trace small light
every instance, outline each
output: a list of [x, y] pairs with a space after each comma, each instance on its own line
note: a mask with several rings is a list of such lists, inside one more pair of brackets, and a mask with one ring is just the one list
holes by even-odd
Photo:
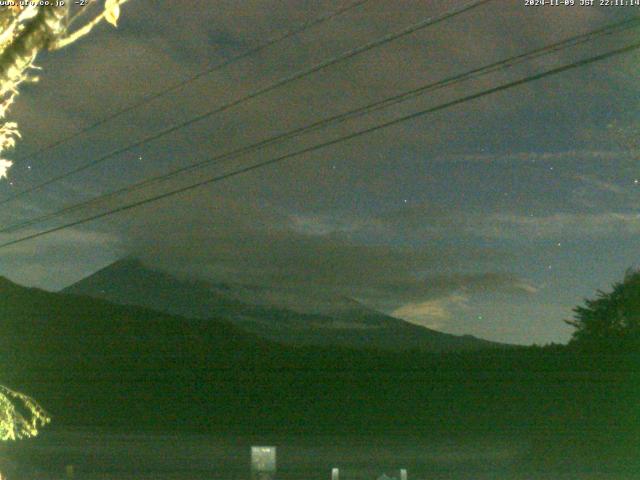
[[251, 449], [251, 476], [252, 480], [267, 478], [271, 479], [274, 478], [276, 471], [276, 447], [252, 446]]

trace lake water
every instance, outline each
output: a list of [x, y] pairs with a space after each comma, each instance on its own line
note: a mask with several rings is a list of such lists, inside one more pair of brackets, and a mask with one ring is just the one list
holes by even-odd
[[88, 480], [106, 479], [121, 480], [171, 479], [175, 480], [250, 479], [251, 445], [273, 445], [277, 447], [277, 479], [331, 479], [331, 468], [340, 468], [340, 480], [375, 480], [383, 474], [400, 479], [399, 468], [408, 469], [408, 479], [459, 480], [560, 480], [629, 480], [640, 477], [581, 469], [578, 464], [556, 471], [539, 471], [526, 466], [532, 448], [524, 441], [477, 437], [464, 439], [446, 438], [428, 441], [396, 436], [333, 437], [329, 436], [249, 437], [234, 436], [226, 437], [202, 435], [117, 434], [82, 431], [50, 431], [36, 438], [3, 445], [0, 466], [7, 480], [52, 479], [69, 478], [66, 465], [73, 465], [73, 478]]

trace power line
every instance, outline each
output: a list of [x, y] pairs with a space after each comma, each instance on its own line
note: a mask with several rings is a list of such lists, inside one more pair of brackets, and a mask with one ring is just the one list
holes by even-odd
[[33, 152], [17, 157], [15, 161], [21, 161], [38, 156], [59, 146], [77, 138], [102, 125], [168, 94], [182, 89], [191, 83], [237, 62], [249, 57], [292, 37], [350, 11], [367, 3], [372, 0], [358, 0], [343, 7], [310, 20], [295, 28], [287, 31], [235, 56], [216, 64], [185, 79], [147, 96], [117, 111], [102, 118], [79, 130], [57, 140]]
[[65, 207], [57, 211], [10, 225], [0, 229], [0, 233], [7, 233], [28, 227], [104, 201], [110, 198], [138, 190], [155, 183], [167, 180], [180, 174], [212, 164], [230, 160], [273, 144], [303, 135], [327, 126], [338, 123], [383, 109], [427, 93], [457, 84], [467, 80], [492, 73], [553, 53], [588, 42], [603, 36], [620, 32], [640, 26], [640, 17], [635, 17], [582, 34], [530, 51], [425, 85], [343, 113], [329, 117], [238, 149], [156, 176], [99, 196], [92, 199]]
[[0, 206], [56, 182], [81, 172], [97, 165], [113, 157], [160, 138], [253, 99], [288, 84], [378, 47], [431, 26], [442, 22], [481, 6], [494, 0], [474, 0], [461, 7], [453, 9], [434, 17], [430, 17], [425, 20], [410, 26], [398, 32], [387, 35], [306, 69], [293, 74], [235, 100], [229, 102], [204, 113], [172, 126], [121, 148], [115, 150], [105, 155], [65, 173], [51, 178], [33, 187], [26, 189], [0, 201]]
[[432, 113], [465, 103], [482, 97], [503, 91], [534, 81], [581, 67], [639, 49], [640, 41], [621, 48], [574, 62], [514, 81], [503, 84], [498, 86], [426, 109], [371, 127], [331, 140], [327, 141], [286, 154], [223, 174], [200, 181], [187, 186], [134, 202], [88, 217], [0, 244], [0, 248], [4, 248], [24, 242], [121, 212], [129, 210], [203, 186], [214, 183], [274, 164], [371, 133]]

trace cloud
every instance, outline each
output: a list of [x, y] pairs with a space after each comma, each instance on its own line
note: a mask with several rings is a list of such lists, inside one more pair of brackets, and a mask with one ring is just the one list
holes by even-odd
[[[0, 250], [0, 275], [5, 276], [18, 283], [29, 286], [34, 286], [51, 290], [57, 290], [93, 272], [122, 255], [119, 245], [120, 241], [114, 234], [88, 230], [74, 229], [68, 229], [49, 236], [42, 237], [36, 241], [30, 241], [14, 245]], [[1, 237], [2, 241], [8, 241], [11, 237], [5, 235]], [[35, 231], [26, 231], [25, 234], [37, 233]]]
[[[470, 198], [463, 202], [454, 195], [442, 198], [432, 195], [430, 200], [416, 202], [412, 199], [409, 204], [379, 211], [359, 223], [360, 230], [379, 237], [402, 239], [414, 242], [468, 242], [475, 245], [482, 238], [487, 252], [496, 241], [507, 240], [522, 243], [551, 240], [601, 239], [634, 236], [638, 231], [640, 219], [636, 207], [640, 191], [630, 176], [625, 184], [619, 178], [607, 176], [601, 177], [591, 173], [575, 173], [576, 162], [583, 158], [584, 152], [565, 152], [561, 154], [520, 154], [524, 162], [546, 162], [530, 172], [519, 171], [523, 178], [519, 189], [509, 184], [515, 182], [506, 175], [501, 186], [496, 183], [486, 187], [486, 191], [476, 190], [469, 193], [470, 187], [459, 185], [467, 179], [454, 178], [450, 181]], [[518, 167], [508, 155], [509, 163], [489, 165], [486, 169], [465, 165], [463, 171], [488, 176], [497, 175], [496, 180], [503, 179], [499, 176], [508, 164], [507, 172]], [[615, 152], [592, 152], [592, 159], [605, 158], [619, 166]], [[492, 163], [489, 156], [480, 156], [473, 160], [465, 159], [466, 163], [479, 161]], [[590, 206], [578, 201], [578, 187], [581, 200], [591, 199], [595, 205]], [[437, 190], [438, 184], [434, 181], [428, 185]], [[470, 185], [485, 188], [481, 181]], [[565, 159], [568, 163], [564, 168], [560, 167]], [[552, 170], [548, 169], [549, 164], [557, 166]]]
[[223, 281], [296, 288], [354, 297], [378, 308], [395, 308], [403, 302], [416, 302], [445, 296], [454, 291], [476, 292], [501, 291], [518, 295], [528, 293], [522, 280], [511, 274], [493, 271], [465, 272], [470, 264], [477, 265], [477, 259], [498, 256], [498, 252], [472, 246], [454, 247], [443, 245], [405, 246], [384, 242], [373, 243], [343, 232], [358, 229], [340, 225], [336, 228], [326, 220], [316, 224], [278, 211], [266, 202], [237, 201], [214, 195], [197, 195], [181, 207], [172, 204], [171, 210], [153, 209], [153, 215], [143, 211], [131, 214], [119, 227], [124, 251], [142, 259], [147, 263], [178, 273], [207, 277]]
[[528, 241], [543, 240], [552, 240], [632, 236], [640, 234], [640, 214], [625, 212], [607, 212], [594, 214], [584, 213], [558, 213], [545, 216], [528, 216], [509, 214], [493, 214], [482, 220], [475, 223], [470, 222], [467, 226], [468, 229], [483, 237], [493, 239], [520, 240], [524, 239]]
[[[593, 149], [584, 149], [582, 150], [536, 151], [518, 151], [506, 153], [468, 153], [446, 154], [439, 157], [440, 161], [452, 162], [509, 163], [515, 162], [528, 163], [544, 162], [557, 164], [568, 163], [572, 165], [577, 161], [586, 162], [608, 162], [635, 159], [635, 155], [629, 152], [618, 149], [603, 150]], [[577, 179], [582, 176], [576, 175]]]
[[628, 191], [624, 188], [617, 184], [609, 181], [602, 180], [593, 176], [582, 174], [575, 175], [575, 179], [594, 189], [599, 191], [625, 196], [628, 194]]
[[354, 218], [345, 218], [334, 215], [322, 214], [293, 214], [289, 216], [292, 230], [302, 234], [315, 235], [324, 235], [338, 233], [338, 232], [346, 234], [353, 232], [358, 232], [369, 227], [371, 223]]
[[[591, 174], [577, 174], [574, 179], [580, 184], [572, 192], [573, 200], [577, 205], [582, 206], [592, 211], [601, 211], [607, 208], [624, 208], [630, 210], [635, 210], [640, 199], [640, 191], [637, 181], [637, 176], [629, 175], [625, 178], [621, 175], [623, 172], [620, 164], [617, 174], [618, 178], [612, 179], [603, 179], [598, 176]], [[634, 158], [634, 164], [638, 160]]]
[[468, 309], [469, 298], [467, 296], [458, 294], [452, 294], [443, 298], [415, 303], [407, 303], [389, 313], [393, 316], [399, 318], [430, 328], [437, 329], [441, 329], [446, 326], [447, 322], [452, 319], [452, 310], [459, 309]]

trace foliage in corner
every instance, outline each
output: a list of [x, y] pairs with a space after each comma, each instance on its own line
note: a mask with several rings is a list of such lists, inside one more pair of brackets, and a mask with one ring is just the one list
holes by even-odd
[[[16, 141], [20, 136], [16, 122], [5, 121], [7, 112], [15, 101], [22, 83], [37, 81], [37, 77], [29, 73], [36, 69], [34, 62], [38, 54], [44, 50], [54, 51], [66, 47], [91, 32], [94, 27], [104, 20], [116, 27], [120, 12], [120, 6], [128, 0], [105, 0], [103, 2], [94, 1], [72, 13], [69, 0], [61, 6], [39, 6], [37, 2], [30, 2], [25, 6], [0, 7], [0, 156], [6, 150], [15, 146]], [[91, 12], [91, 6], [102, 4], [102, 9], [92, 19], [75, 29], [71, 27]], [[6, 177], [12, 162], [0, 157], [0, 178]]]
[[[0, 7], [0, 179], [5, 177], [13, 162], [1, 157], [5, 151], [14, 147], [20, 134], [17, 123], [5, 120], [9, 109], [14, 103], [19, 93], [21, 83], [38, 81], [30, 72], [39, 69], [33, 65], [37, 55], [44, 50], [54, 51], [69, 45], [91, 32], [93, 28], [103, 20], [115, 26], [120, 14], [120, 6], [128, 0], [103, 0], [91, 2], [88, 6], [72, 8], [70, 0], [59, 6], [43, 6], [36, 2]], [[29, 396], [0, 385], [0, 442], [35, 436], [39, 428], [50, 422], [50, 417], [38, 403]], [[93, 19], [72, 30], [74, 23], [83, 22], [87, 15], [93, 15]], [[92, 13], [95, 6], [102, 8], [98, 13]]]
[[10, 389], [5, 386], [0, 385], [0, 441], [14, 440], [22, 438], [32, 437], [38, 434], [38, 429], [50, 422], [50, 418], [46, 411], [34, 400], [30, 397], [22, 393]]

